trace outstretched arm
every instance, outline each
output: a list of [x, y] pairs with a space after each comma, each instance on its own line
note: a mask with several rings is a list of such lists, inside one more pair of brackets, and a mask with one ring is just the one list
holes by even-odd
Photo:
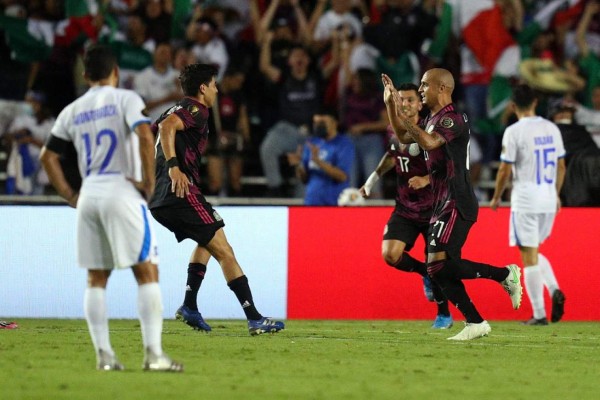
[[586, 57], [589, 53], [589, 47], [586, 40], [586, 33], [593, 18], [600, 10], [600, 4], [596, 0], [592, 0], [586, 4], [585, 8], [580, 21], [577, 27], [576, 32], [576, 42], [580, 53], [582, 57]]
[[394, 166], [394, 161], [392, 156], [386, 153], [381, 159], [378, 165], [369, 177], [365, 183], [359, 190], [363, 198], [369, 197], [373, 186], [378, 180]]

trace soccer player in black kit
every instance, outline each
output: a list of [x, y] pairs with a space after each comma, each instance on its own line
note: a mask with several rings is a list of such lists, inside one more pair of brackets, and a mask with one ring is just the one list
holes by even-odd
[[[403, 144], [399, 142], [391, 126], [389, 126], [387, 134], [388, 140], [387, 150], [376, 169], [359, 190], [364, 197], [368, 197], [372, 186], [383, 175], [394, 167], [397, 179], [395, 207], [385, 227], [382, 245], [382, 255], [385, 262], [392, 267], [401, 271], [416, 273], [428, 279], [426, 263], [416, 260], [409, 253], [420, 234], [426, 241], [432, 210], [433, 194], [429, 187], [429, 176], [423, 153], [417, 143]], [[417, 86], [411, 83], [399, 85], [398, 91], [400, 104], [407, 116], [418, 122], [422, 106]], [[430, 282], [432, 294], [426, 298], [437, 303], [437, 315], [432, 325], [433, 329], [449, 329], [454, 324], [448, 308], [448, 303], [438, 285]], [[395, 108], [390, 107], [387, 100], [387, 108], [388, 114], [395, 112]], [[385, 91], [384, 98], [392, 95], [391, 91]]]
[[466, 319], [466, 328], [448, 340], [469, 340], [488, 335], [491, 330], [489, 323], [482, 318], [466, 292], [462, 279], [486, 278], [499, 282], [510, 296], [513, 308], [518, 309], [521, 303], [522, 293], [519, 267], [513, 264], [502, 268], [462, 259], [461, 251], [471, 227], [477, 219], [478, 203], [472, 188], [468, 171], [469, 165], [468, 157], [470, 133], [466, 115], [459, 113], [453, 105], [451, 96], [454, 88], [454, 80], [450, 72], [444, 69], [435, 68], [428, 71], [423, 75], [419, 89], [423, 104], [429, 108], [430, 114], [417, 125], [401, 108], [397, 93], [393, 89], [393, 83], [387, 75], [381, 76], [386, 90], [392, 90], [392, 95], [388, 97], [397, 111], [391, 115], [390, 122], [400, 142], [405, 144], [416, 143], [424, 150], [433, 196], [433, 210], [427, 238], [427, 268], [429, 276], [438, 284], [449, 301], [453, 303]]
[[191, 256], [188, 268], [187, 287], [183, 305], [176, 311], [176, 317], [198, 330], [210, 331], [211, 327], [205, 322], [197, 306], [197, 295], [206, 271], [206, 266], [211, 256], [219, 262], [228, 285], [235, 294], [246, 315], [250, 334], [255, 335], [268, 332], [276, 332], [284, 329], [284, 323], [261, 315], [255, 307], [248, 281], [236, 259], [232, 249], [225, 236], [223, 220], [207, 201], [199, 189], [201, 165], [201, 160], [206, 148], [209, 133], [208, 124], [209, 109], [216, 101], [217, 90], [216, 81], [217, 70], [214, 66], [205, 64], [193, 64], [184, 68], [179, 78], [185, 97], [161, 115], [152, 126], [154, 133], [158, 135], [156, 150], [156, 188], [149, 205], [152, 214], [157, 221], [174, 233], [178, 241], [188, 238], [198, 243]]

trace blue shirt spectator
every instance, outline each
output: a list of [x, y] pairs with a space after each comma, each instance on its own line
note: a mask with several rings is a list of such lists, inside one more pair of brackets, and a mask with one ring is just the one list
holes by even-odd
[[315, 206], [336, 206], [341, 192], [349, 186], [349, 179], [355, 156], [355, 150], [352, 141], [345, 135], [338, 134], [338, 127], [336, 118], [329, 114], [316, 114], [313, 119], [313, 135], [306, 142], [300, 159], [300, 154], [288, 154], [289, 164], [297, 164], [297, 175], [306, 185], [304, 204]]

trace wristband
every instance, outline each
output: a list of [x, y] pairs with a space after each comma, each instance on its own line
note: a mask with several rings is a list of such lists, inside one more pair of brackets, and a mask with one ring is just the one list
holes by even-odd
[[367, 196], [369, 196], [371, 192], [371, 190], [375, 183], [379, 180], [379, 176], [377, 172], [373, 172], [369, 177], [365, 183], [364, 185], [364, 189]]
[[166, 161], [166, 165], [170, 168], [177, 167], [179, 166], [178, 161], [176, 157], [173, 157]]

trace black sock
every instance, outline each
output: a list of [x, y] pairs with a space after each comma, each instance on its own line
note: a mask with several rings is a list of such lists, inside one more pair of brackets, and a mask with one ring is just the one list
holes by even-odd
[[245, 313], [247, 319], [252, 320], [257, 320], [262, 318], [262, 315], [258, 312], [253, 303], [251, 291], [249, 286], [247, 277], [244, 274], [228, 283], [229, 288], [233, 291], [237, 298]]
[[481, 323], [483, 319], [476, 309], [474, 305], [471, 301], [461, 280], [456, 276], [457, 272], [452, 264], [447, 262], [448, 260], [432, 262], [428, 266], [428, 270], [433, 279], [438, 283], [446, 298], [455, 305], [465, 318], [467, 323]]
[[184, 305], [193, 310], [198, 310], [197, 301], [197, 295], [200, 287], [205, 275], [206, 269], [206, 265], [199, 263], [189, 263], [188, 267], [188, 271], [186, 291], [184, 301]]
[[427, 268], [425, 263], [419, 261], [414, 258], [406, 252], [404, 252], [401, 258], [393, 267], [399, 270], [407, 272], [416, 272], [423, 276], [427, 275]]
[[434, 296], [435, 301], [437, 305], [437, 314], [440, 315], [449, 316], [450, 314], [448, 305], [448, 301], [442, 291], [438, 284], [433, 280], [431, 280], [431, 285]]
[[508, 268], [496, 267], [488, 264], [462, 259], [452, 261], [458, 266], [461, 279], [474, 279], [481, 278], [493, 280], [497, 282], [501, 282], [506, 279], [509, 273]]

